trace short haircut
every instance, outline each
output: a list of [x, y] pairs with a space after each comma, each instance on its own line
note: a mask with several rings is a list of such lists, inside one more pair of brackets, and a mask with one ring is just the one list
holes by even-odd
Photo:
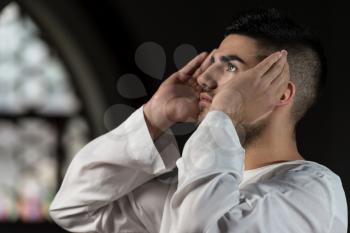
[[320, 96], [325, 84], [327, 69], [325, 55], [320, 40], [308, 27], [298, 24], [288, 17], [284, 15], [276, 9], [262, 9], [260, 8], [242, 13], [235, 17], [232, 24], [226, 28], [225, 36], [232, 34], [244, 35], [256, 40], [258, 44], [259, 53], [267, 55], [273, 52], [284, 49], [288, 51], [288, 61], [290, 68], [291, 81], [295, 84], [296, 88], [295, 102], [292, 107], [291, 117], [295, 124], [304, 116], [308, 109], [316, 103]]

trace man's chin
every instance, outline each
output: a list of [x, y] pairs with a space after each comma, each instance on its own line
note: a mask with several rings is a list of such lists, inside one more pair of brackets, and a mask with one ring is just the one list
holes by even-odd
[[198, 115], [197, 120], [196, 124], [197, 123], [198, 126], [203, 120], [207, 114], [209, 109], [209, 107], [203, 107], [201, 108], [200, 109], [200, 113]]

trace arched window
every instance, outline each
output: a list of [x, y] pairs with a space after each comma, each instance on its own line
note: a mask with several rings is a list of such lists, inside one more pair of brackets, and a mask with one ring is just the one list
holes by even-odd
[[41, 222], [49, 219], [48, 210], [49, 205], [56, 192], [60, 181], [68, 164], [74, 155], [91, 137], [91, 128], [84, 110], [84, 104], [71, 81], [70, 74], [52, 45], [46, 40], [45, 35], [29, 16], [23, 12], [17, 3], [13, 2], [0, 10], [0, 222], [7, 222], [21, 221], [26, 222]]

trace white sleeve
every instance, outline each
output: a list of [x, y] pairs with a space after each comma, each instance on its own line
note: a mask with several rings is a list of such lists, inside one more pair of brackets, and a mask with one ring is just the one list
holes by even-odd
[[83, 147], [76, 155], [69, 166], [60, 188], [50, 206], [50, 215], [57, 224], [69, 231], [82, 232], [147, 232], [144, 226], [132, 208], [134, 206], [133, 199], [131, 194], [133, 190], [160, 175], [172, 170], [176, 165], [176, 161], [180, 156], [175, 137], [169, 129], [153, 142], [144, 119], [143, 105], [119, 126], [113, 130], [93, 140]]
[[[294, 174], [286, 174], [264, 182], [254, 184], [240, 191], [239, 186], [243, 176], [245, 151], [242, 147], [233, 123], [225, 113], [220, 111], [210, 111], [185, 145], [183, 155], [177, 162], [179, 177], [178, 186], [171, 199], [166, 214], [172, 217], [167, 226], [162, 228], [162, 233], [185, 233], [189, 232], [208, 233], [264, 233], [325, 232], [329, 233], [335, 218], [332, 202], [334, 195], [327, 184], [339, 182], [338, 180], [317, 172], [312, 173], [301, 171]], [[346, 233], [346, 223], [343, 217], [342, 221], [337, 221], [337, 224], [341, 223], [338, 233]]]

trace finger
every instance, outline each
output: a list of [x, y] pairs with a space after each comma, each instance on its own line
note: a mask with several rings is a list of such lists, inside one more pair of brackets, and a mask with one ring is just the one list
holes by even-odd
[[190, 78], [193, 76], [185, 74], [177, 72], [175, 77], [177, 78], [175, 79], [182, 81], [180, 82], [184, 82], [190, 80]]
[[189, 78], [186, 82], [186, 84], [193, 88], [196, 92], [201, 91], [202, 87], [200, 86], [195, 78]]
[[207, 54], [206, 52], [202, 52], [202, 53], [198, 55], [189, 62], [181, 69], [177, 73], [177, 79], [183, 82], [191, 80], [192, 74], [194, 69], [198, 69], [197, 67], [202, 63], [205, 58]]
[[280, 101], [282, 96], [283, 96], [288, 87], [288, 85], [290, 82], [291, 81], [287, 81], [282, 83], [276, 88], [278, 89], [274, 91], [275, 93], [275, 95], [277, 103], [279, 102], [277, 101]]
[[261, 77], [271, 68], [273, 64], [274, 64], [281, 58], [283, 53], [281, 52], [275, 52], [266, 58], [254, 67], [253, 70], [255, 70], [260, 76]]
[[202, 52], [194, 58], [182, 68], [179, 70], [181, 74], [182, 73], [188, 75], [193, 75], [193, 74], [202, 63], [203, 61], [207, 56], [207, 52]]
[[287, 87], [288, 83], [290, 80], [289, 66], [288, 63], [286, 63], [281, 74], [271, 83], [271, 87], [272, 91], [275, 91], [279, 97], [283, 92], [284, 92], [286, 87]]
[[269, 85], [277, 78], [278, 78], [281, 73], [282, 73], [286, 63], [287, 63], [287, 60], [286, 55], [283, 55], [281, 59], [280, 59], [275, 63], [274, 64], [262, 77], [262, 81], [267, 83], [267, 85]]
[[286, 82], [282, 84], [284, 85], [280, 85], [276, 92], [277, 100], [281, 100], [280, 99], [288, 87], [289, 81]]
[[209, 54], [201, 65], [195, 72], [193, 76], [195, 78], [196, 78], [206, 70], [211, 64], [211, 59], [213, 55], [217, 49], [213, 49], [210, 54]]

